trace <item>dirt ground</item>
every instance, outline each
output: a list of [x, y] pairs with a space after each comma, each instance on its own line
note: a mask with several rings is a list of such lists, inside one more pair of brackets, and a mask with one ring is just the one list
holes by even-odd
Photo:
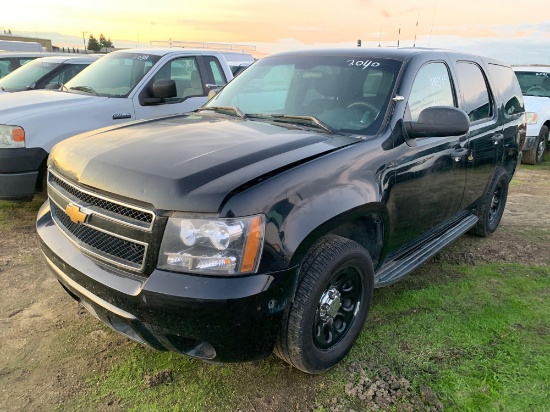
[[[108, 332], [70, 298], [54, 279], [43, 262], [34, 228], [35, 211], [30, 208], [17, 208], [14, 223], [0, 225], [0, 388], [0, 411], [16, 411], [52, 410], [85, 390], [85, 380], [92, 371], [108, 370], [112, 363], [110, 356], [114, 348], [120, 348], [130, 344], [126, 338]], [[510, 187], [508, 202], [500, 227], [492, 237], [483, 239], [466, 235], [433, 259], [460, 264], [472, 264], [488, 262], [513, 262], [540, 265], [549, 265], [548, 241], [550, 237], [549, 205], [550, 201], [550, 174], [547, 168], [530, 168], [520, 167]]]

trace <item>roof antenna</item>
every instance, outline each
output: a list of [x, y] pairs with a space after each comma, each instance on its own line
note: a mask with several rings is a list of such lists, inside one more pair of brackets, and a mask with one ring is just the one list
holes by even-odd
[[417, 19], [416, 23], [415, 34], [413, 44], [413, 48], [416, 47], [416, 42], [418, 27], [419, 14], [417, 14]]
[[437, 3], [434, 7], [434, 12], [432, 22], [430, 34], [429, 39], [428, 47], [430, 47], [432, 34], [433, 30], [433, 29], [435, 18], [437, 7]]
[[379, 42], [378, 47], [381, 47], [381, 28], [380, 26], [379, 35]]
[[399, 48], [400, 40], [401, 26], [399, 26], [398, 35], [397, 44], [397, 48]]

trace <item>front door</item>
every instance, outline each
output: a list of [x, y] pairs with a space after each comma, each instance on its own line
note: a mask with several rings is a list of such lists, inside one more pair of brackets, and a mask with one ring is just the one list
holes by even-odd
[[[391, 220], [389, 255], [410, 244], [456, 214], [459, 210], [463, 195], [466, 180], [467, 144], [467, 136], [428, 137], [411, 140], [395, 149], [393, 169], [393, 183], [387, 203]], [[425, 64], [418, 71], [412, 86], [404, 119], [417, 121], [421, 111], [430, 106], [457, 106], [457, 100], [449, 68], [445, 62], [437, 61]]]

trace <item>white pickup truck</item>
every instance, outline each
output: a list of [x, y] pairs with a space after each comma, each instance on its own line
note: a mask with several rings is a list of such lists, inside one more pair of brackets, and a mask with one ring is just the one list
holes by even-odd
[[550, 66], [531, 66], [529, 67], [515, 67], [514, 70], [518, 79], [524, 97], [527, 127], [527, 136], [523, 150], [523, 154], [522, 163], [531, 164], [538, 164], [544, 160], [544, 154], [549, 143], [550, 117]]
[[212, 50], [172, 49], [133, 49], [110, 53], [85, 69], [63, 86], [61, 91], [39, 90], [23, 93], [0, 94], [0, 200], [24, 200], [32, 198], [36, 190], [42, 189], [47, 157], [53, 146], [60, 141], [82, 132], [135, 120], [186, 112], [196, 109], [206, 102], [209, 90], [222, 87], [233, 77], [228, 62], [222, 53]]

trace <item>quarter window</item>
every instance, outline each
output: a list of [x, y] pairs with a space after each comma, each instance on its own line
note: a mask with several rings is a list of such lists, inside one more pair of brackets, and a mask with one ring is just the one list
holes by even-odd
[[408, 103], [408, 109], [410, 112], [410, 120], [417, 121], [420, 114], [424, 109], [434, 106], [447, 106], [456, 107], [453, 91], [447, 66], [441, 62], [436, 62], [427, 64], [420, 68], [414, 81]]
[[458, 62], [457, 69], [464, 101], [464, 111], [468, 114], [469, 118], [472, 123], [485, 119], [492, 118], [493, 113], [490, 95], [485, 77], [482, 72], [480, 67], [476, 64], [472, 62]]

